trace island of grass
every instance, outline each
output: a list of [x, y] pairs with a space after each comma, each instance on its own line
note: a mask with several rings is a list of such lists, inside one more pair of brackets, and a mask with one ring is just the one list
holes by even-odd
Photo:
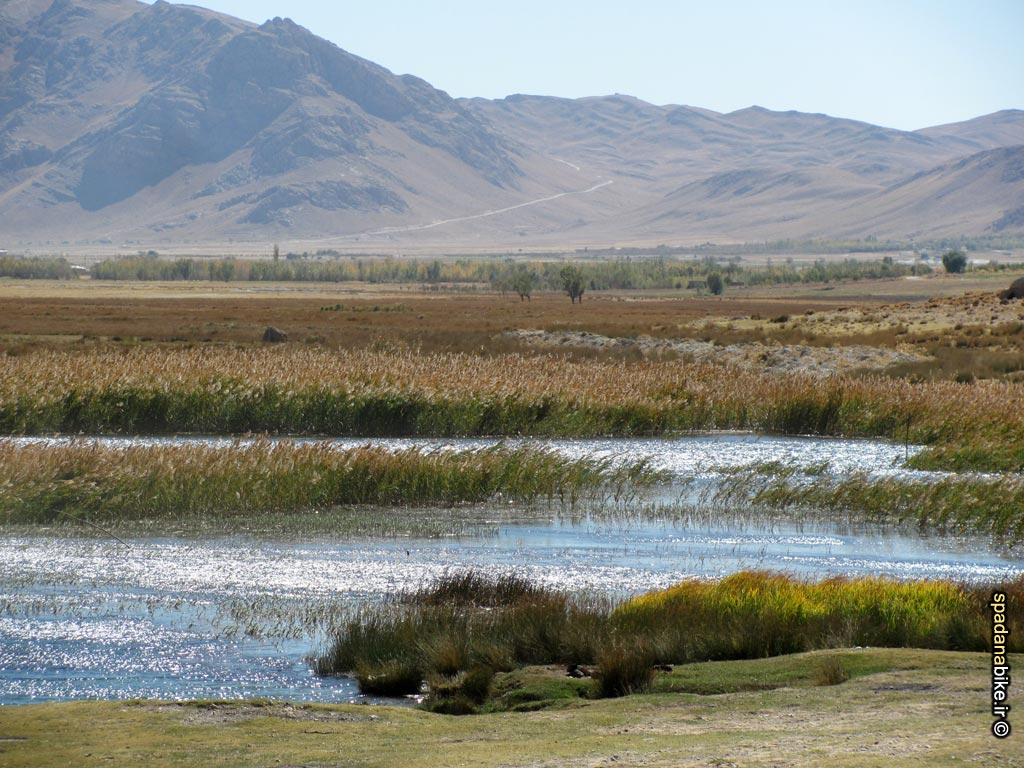
[[[571, 680], [563, 680], [562, 694], [604, 699], [654, 690], [657, 671], [695, 662], [762, 658], [832, 648], [869, 647], [904, 647], [981, 652], [991, 646], [991, 594], [1004, 594], [1010, 619], [1010, 651], [1024, 652], [1024, 628], [1018, 607], [1024, 606], [1024, 581], [995, 585], [971, 586], [943, 581], [897, 581], [875, 577], [829, 579], [813, 582], [768, 572], [743, 572], [718, 580], [690, 580], [668, 589], [620, 601], [551, 589], [512, 574], [493, 576], [469, 571], [445, 575], [421, 591], [364, 607], [341, 624], [329, 646], [314, 662], [318, 674], [354, 674], [363, 693], [390, 696], [426, 694], [423, 706], [434, 711], [457, 715], [517, 706], [521, 702], [498, 677], [528, 665], [560, 665]], [[840, 665], [821, 674], [838, 682], [847, 673]]]

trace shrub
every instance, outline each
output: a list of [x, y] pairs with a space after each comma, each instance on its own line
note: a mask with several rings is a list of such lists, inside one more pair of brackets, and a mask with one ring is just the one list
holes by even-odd
[[942, 256], [942, 262], [945, 269], [948, 273], [961, 273], [965, 271], [968, 262], [966, 254], [958, 249], [952, 249], [945, 252]]
[[713, 295], [721, 295], [724, 290], [724, 283], [720, 274], [716, 272], [708, 274], [706, 282], [708, 289]]

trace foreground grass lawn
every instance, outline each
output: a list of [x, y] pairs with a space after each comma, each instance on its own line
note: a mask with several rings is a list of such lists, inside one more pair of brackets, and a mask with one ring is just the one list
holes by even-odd
[[[1001, 742], [990, 734], [988, 655], [910, 650], [866, 649], [805, 654], [766, 660], [693, 664], [662, 674], [656, 687], [665, 692], [613, 700], [556, 699], [537, 711], [450, 717], [407, 709], [358, 706], [310, 706], [257, 702], [165, 704], [150, 702], [87, 702], [0, 708], [0, 765], [6, 766], [397, 766], [810, 766], [849, 767], [978, 765], [1024, 766], [1024, 715], [1017, 732]], [[838, 660], [851, 679], [836, 685], [818, 685], [819, 671], [827, 660]], [[524, 684], [544, 689], [543, 678], [555, 678], [555, 671], [538, 669], [521, 676]], [[1015, 670], [1024, 669], [1024, 655], [1011, 658]]]

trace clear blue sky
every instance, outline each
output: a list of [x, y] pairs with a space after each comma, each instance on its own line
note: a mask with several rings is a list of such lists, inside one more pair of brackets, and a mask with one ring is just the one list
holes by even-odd
[[259, 23], [275, 16], [288, 17], [341, 47], [399, 73], [412, 73], [454, 96], [502, 97], [516, 92], [571, 97], [624, 93], [658, 104], [685, 104], [726, 112], [756, 104], [772, 109], [827, 113], [905, 130], [963, 120], [1007, 108], [1024, 108], [1024, 0], [631, 0], [520, 0], [494, 4], [484, 0], [323, 2], [315, 0], [209, 0], [193, 3]]

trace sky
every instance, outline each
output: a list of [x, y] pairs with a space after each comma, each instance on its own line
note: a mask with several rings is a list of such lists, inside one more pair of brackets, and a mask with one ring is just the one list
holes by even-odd
[[725, 112], [756, 105], [775, 110], [817, 112], [907, 130], [960, 121], [1004, 109], [1024, 109], [1024, 0], [613, 0], [518, 0], [499, 4], [478, 0], [421, 1], [403, 0], [202, 0], [193, 3], [258, 23], [277, 16], [287, 17], [348, 51], [402, 74], [414, 74], [456, 97], [500, 98], [517, 92], [574, 98], [622, 92], [656, 104], [683, 104]]

